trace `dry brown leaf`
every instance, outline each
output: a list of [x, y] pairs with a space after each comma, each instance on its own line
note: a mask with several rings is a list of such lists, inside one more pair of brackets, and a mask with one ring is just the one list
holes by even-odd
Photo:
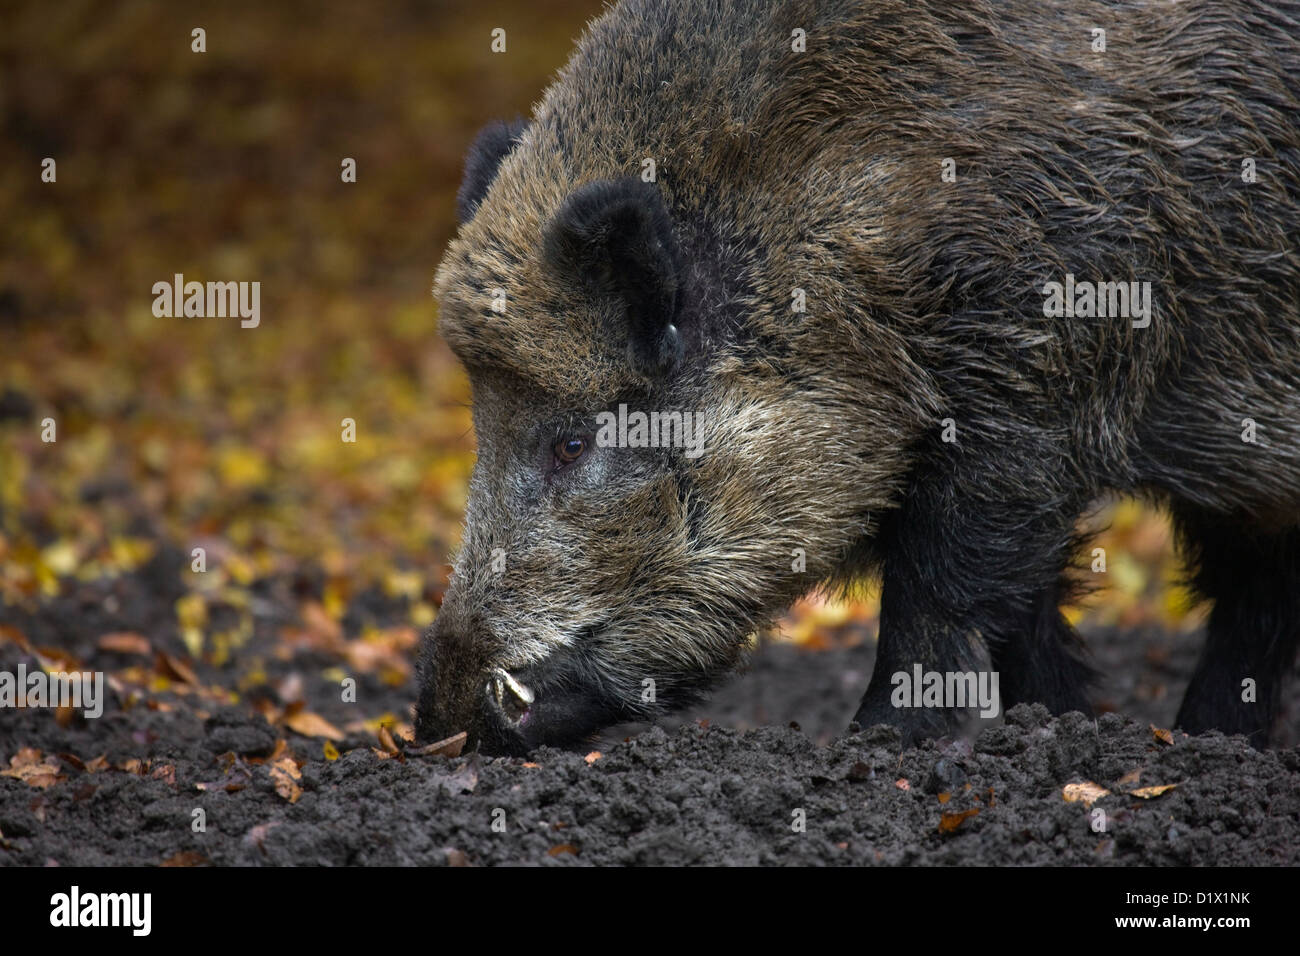
[[895, 782], [895, 786], [902, 791], [910, 791], [910, 783], [907, 778], [900, 778]]
[[301, 778], [301, 774], [294, 760], [290, 757], [284, 757], [274, 763], [270, 770], [271, 776], [278, 794], [292, 804], [297, 802], [303, 792], [297, 782]]
[[438, 755], [453, 758], [459, 756], [467, 740], [467, 732], [461, 732], [452, 736], [431, 744], [416, 748], [408, 749], [405, 753], [409, 756], [431, 756]]
[[284, 722], [289, 728], [302, 735], [312, 737], [322, 737], [338, 742], [345, 739], [345, 734], [331, 723], [319, 715], [308, 711], [300, 711], [286, 717]]
[[1170, 730], [1158, 728], [1153, 724], [1150, 726], [1154, 739], [1158, 742], [1168, 745], [1172, 745], [1174, 741], [1172, 733]]
[[28, 785], [41, 789], [45, 789], [62, 780], [66, 779], [66, 775], [60, 774], [60, 759], [53, 755], [43, 756], [41, 751], [34, 748], [22, 748], [10, 760], [10, 769], [0, 771], [0, 776], [8, 776], [22, 781]]
[[540, 764], [533, 762], [525, 762], [521, 765], [523, 768], [536, 769], [540, 769]]
[[167, 677], [178, 680], [195, 687], [200, 686], [200, 682], [197, 676], [190, 666], [178, 657], [159, 651], [155, 658], [155, 670]]
[[101, 635], [96, 643], [100, 650], [123, 654], [149, 655], [152, 650], [149, 640], [142, 635], [134, 632], [112, 632]]
[[24, 634], [16, 628], [9, 625], [0, 625], [0, 642], [8, 641], [15, 644], [26, 653], [32, 653], [31, 646]]
[[1065, 785], [1063, 789], [1063, 797], [1066, 802], [1081, 802], [1090, 807], [1095, 801], [1103, 797], [1111, 795], [1110, 791], [1093, 782], [1089, 781], [1080, 783], [1073, 783]]
[[942, 813], [938, 828], [940, 833], [948, 833], [957, 830], [965, 820], [979, 813], [979, 808], [972, 808], [967, 810], [953, 813]]
[[377, 734], [381, 747], [386, 751], [393, 754], [397, 754], [399, 749], [392, 735], [387, 726], [381, 725]]
[[199, 851], [180, 851], [158, 864], [162, 867], [192, 867], [206, 865], [210, 862], [206, 856]]
[[88, 773], [94, 773], [103, 771], [110, 768], [109, 762], [107, 761], [106, 754], [101, 754], [100, 756], [86, 762], [85, 768]]
[[1140, 788], [1130, 791], [1131, 795], [1144, 799], [1150, 799], [1158, 796], [1178, 786], [1175, 782], [1174, 784], [1156, 785]]
[[21, 778], [27, 785], [41, 789], [45, 789], [67, 778], [52, 771], [33, 772], [26, 774]]
[[589, 765], [593, 764], [603, 756], [600, 751], [592, 751], [587, 754], [584, 759], [587, 764]]
[[548, 856], [557, 857], [566, 854], [573, 855], [577, 855], [578, 851], [576, 847], [571, 844], [562, 844], [551, 847], [548, 851]]
[[1135, 768], [1122, 776], [1117, 782], [1117, 786], [1125, 788], [1131, 787], [1139, 782], [1142, 770], [1142, 768]]
[[941, 804], [946, 804], [951, 798], [952, 794], [949, 792], [942, 792], [937, 795], [938, 802]]
[[453, 848], [446, 848], [445, 850], [447, 865], [451, 867], [466, 867], [470, 866], [467, 855], [463, 851]]
[[75, 769], [81, 771], [85, 771], [86, 767], [84, 762], [74, 754], [62, 752], [57, 755], [61, 761], [70, 765]]
[[36, 647], [33, 652], [41, 665], [48, 672], [61, 671], [68, 672], [84, 670], [80, 660], [70, 653], [60, 648], [44, 647]]

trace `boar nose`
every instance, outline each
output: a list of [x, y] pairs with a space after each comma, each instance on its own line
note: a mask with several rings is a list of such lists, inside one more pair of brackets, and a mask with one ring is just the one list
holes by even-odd
[[524, 721], [535, 698], [534, 694], [530, 688], [523, 684], [502, 668], [494, 668], [491, 672], [485, 688], [489, 704], [510, 723], [517, 725]]

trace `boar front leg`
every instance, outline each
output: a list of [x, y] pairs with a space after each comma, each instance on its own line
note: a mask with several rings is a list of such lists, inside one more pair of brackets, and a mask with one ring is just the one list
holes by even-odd
[[1087, 668], [1070, 653], [1073, 635], [1055, 605], [1059, 580], [1071, 550], [1079, 497], [1060, 488], [1061, 477], [1070, 472], [1043, 467], [1038, 482], [1015, 470], [1012, 462], [1048, 462], [1049, 457], [1011, 457], [1005, 449], [991, 460], [1003, 470], [937, 469], [912, 487], [902, 506], [883, 526], [884, 571], [880, 635], [874, 673], [854, 720], [863, 727], [883, 722], [901, 728], [906, 744], [950, 733], [973, 708], [946, 696], [939, 707], [929, 700], [916, 707], [913, 687], [917, 674], [939, 674], [947, 690], [949, 674], [975, 674], [975, 686], [1000, 689], [998, 707], [1036, 698], [1056, 712], [1086, 708]]

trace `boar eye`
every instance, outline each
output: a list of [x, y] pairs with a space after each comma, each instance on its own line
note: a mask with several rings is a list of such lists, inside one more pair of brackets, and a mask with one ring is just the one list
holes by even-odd
[[579, 459], [586, 450], [587, 444], [583, 438], [568, 438], [559, 440], [555, 445], [553, 451], [558, 464], [570, 464]]

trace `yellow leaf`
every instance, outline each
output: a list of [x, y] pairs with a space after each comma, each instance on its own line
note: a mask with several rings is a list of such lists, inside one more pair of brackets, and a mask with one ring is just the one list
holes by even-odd
[[261, 485], [266, 481], [268, 472], [267, 463], [263, 457], [257, 450], [244, 446], [231, 446], [220, 452], [218, 466], [222, 479], [225, 484], [234, 488], [246, 488]]
[[1156, 785], [1141, 788], [1130, 791], [1131, 795], [1144, 799], [1155, 798], [1179, 785], [1175, 784]]
[[62, 578], [71, 575], [77, 567], [78, 559], [77, 550], [71, 541], [58, 541], [45, 548], [41, 553], [41, 561], [51, 571]]
[[207, 623], [207, 609], [205, 596], [198, 593], [192, 593], [179, 598], [176, 602], [175, 606], [178, 619], [182, 627], [201, 628]]
[[1109, 791], [1095, 783], [1087, 782], [1066, 784], [1063, 790], [1063, 797], [1066, 802], [1081, 802], [1090, 807], [1095, 801], [1103, 797], [1111, 795]]

